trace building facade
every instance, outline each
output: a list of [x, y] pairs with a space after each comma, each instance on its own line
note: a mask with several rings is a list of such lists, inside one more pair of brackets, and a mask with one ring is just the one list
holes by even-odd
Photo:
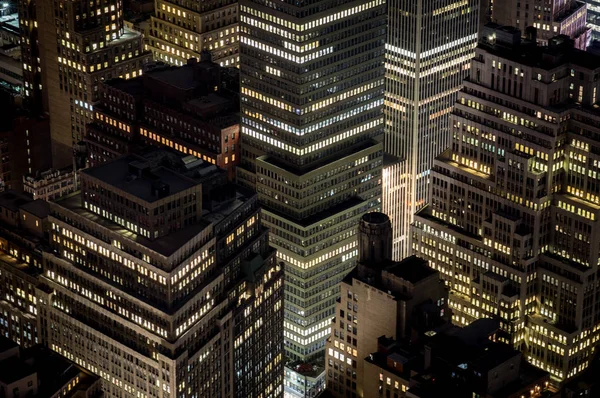
[[[336, 397], [373, 397], [373, 391], [366, 391], [364, 383], [366, 359], [371, 353], [378, 351], [378, 340], [382, 335], [395, 340], [410, 341], [412, 329], [418, 329], [426, 317], [431, 317], [430, 321], [437, 319], [446, 306], [447, 290], [440, 281], [439, 273], [428, 266], [425, 260], [415, 257], [409, 257], [400, 262], [392, 262], [392, 228], [390, 219], [383, 213], [374, 212], [364, 215], [359, 226], [359, 265], [341, 283], [341, 294], [336, 305], [335, 317], [331, 325], [332, 331], [326, 346], [327, 350], [326, 354], [327, 390]], [[406, 392], [408, 381], [402, 384], [402, 390]], [[426, 304], [430, 304], [435, 310], [433, 314]]]
[[30, 173], [49, 168], [51, 164], [51, 160], [48, 155], [48, 149], [50, 141], [49, 117], [37, 117], [22, 111], [13, 106], [4, 104], [0, 116], [4, 121], [0, 129], [0, 186], [5, 189], [23, 190], [23, 177]]
[[548, 40], [558, 35], [565, 35], [573, 39], [577, 48], [585, 50], [591, 41], [591, 29], [586, 25], [588, 4], [583, 1], [573, 0], [555, 0], [543, 5], [531, 0], [500, 0], [494, 2], [494, 6], [491, 21], [500, 25], [516, 27], [524, 34], [529, 26], [536, 28], [536, 40], [542, 45], [548, 45]]
[[80, 367], [56, 353], [40, 345], [26, 349], [21, 349], [14, 341], [0, 335], [0, 392], [4, 398], [19, 398], [24, 396], [34, 398], [102, 398], [102, 381], [99, 377]]
[[79, 181], [78, 172], [70, 168], [60, 170], [50, 169], [34, 174], [27, 175], [23, 177], [23, 191], [29, 194], [35, 199], [40, 199], [48, 201], [52, 201], [69, 194], [79, 189]]
[[37, 115], [42, 114], [48, 111], [47, 95], [42, 94], [43, 83], [42, 80], [41, 50], [38, 35], [39, 34], [37, 0], [19, 2], [19, 29], [21, 33], [21, 53], [23, 76], [23, 99], [24, 107]]
[[[247, 0], [240, 3], [241, 25], [241, 102], [242, 162], [238, 168], [238, 182], [257, 191], [262, 205], [265, 225], [272, 231], [271, 240], [286, 271], [286, 310], [285, 327], [287, 356], [290, 361], [311, 362], [313, 358], [322, 367], [323, 355], [341, 279], [356, 265], [357, 225], [363, 213], [380, 208], [382, 153], [382, 143], [375, 141], [383, 133], [383, 57], [386, 27], [385, 1], [340, 1], [324, 0], [299, 4], [289, 1], [277, 3]], [[305, 391], [288, 391], [302, 396]]]
[[394, 229], [394, 242], [393, 259], [403, 259], [409, 252], [409, 232], [414, 213], [428, 202], [429, 174], [434, 158], [448, 147], [450, 140], [449, 114], [463, 80], [468, 74], [469, 66], [477, 41], [479, 10], [479, 0], [456, 1], [452, 0], [435, 1], [423, 0], [391, 0], [388, 7], [389, 23], [388, 38], [386, 46], [386, 94], [385, 101], [386, 125], [384, 145], [385, 151], [397, 157], [397, 162], [385, 168], [383, 182], [383, 211], [390, 216]]
[[101, 85], [100, 102], [95, 107], [93, 123], [87, 126], [87, 135], [84, 139], [88, 156], [88, 164], [93, 166], [135, 151], [141, 145], [168, 147], [184, 154], [193, 156], [226, 170], [231, 181], [235, 178], [235, 167], [240, 161], [239, 106], [239, 77], [237, 69], [223, 68], [210, 60], [210, 54], [203, 54], [206, 58], [199, 61], [191, 59], [182, 67], [157, 67], [140, 77], [128, 80], [114, 79]]
[[73, 145], [80, 142], [85, 135], [85, 127], [93, 118], [93, 107], [98, 99], [98, 85], [104, 80], [118, 77], [129, 78], [143, 74], [143, 66], [152, 56], [144, 52], [141, 34], [124, 28], [122, 0], [112, 0], [100, 3], [73, 1], [60, 2], [32, 0], [20, 2], [23, 39], [23, 62], [25, 86], [25, 101], [36, 111], [48, 112], [53, 116], [50, 120], [53, 166], [59, 169], [73, 164]]
[[[282, 272], [268, 243], [267, 230], [262, 226], [257, 196], [241, 188], [222, 184], [209, 197], [210, 183], [198, 183], [196, 171], [188, 167], [177, 167], [158, 151], [151, 157], [130, 155], [81, 172], [81, 191], [52, 203], [45, 220], [48, 248], [42, 250], [43, 262], [37, 266], [18, 262], [0, 262], [2, 278], [9, 278], [11, 283], [2, 284], [2, 296], [10, 299], [12, 311], [37, 319], [37, 340], [103, 379], [104, 397], [280, 397], [283, 393], [283, 289]], [[9, 338], [17, 340], [19, 327], [4, 327]]]
[[600, 40], [600, 1], [596, 0], [585, 0], [588, 6], [587, 9], [588, 10], [587, 21], [588, 26], [592, 29], [592, 40]]
[[214, 60], [222, 66], [234, 67], [239, 65], [239, 17], [238, 0], [215, 0], [191, 2], [184, 2], [173, 0], [158, 0], [155, 5], [155, 14], [151, 19], [150, 42], [150, 47], [155, 59], [173, 65], [183, 65], [191, 58], [199, 58], [203, 51], [209, 51], [212, 55]]
[[600, 252], [600, 187], [598, 183], [600, 144], [600, 114], [597, 110], [600, 66], [600, 57], [573, 48], [573, 42], [564, 36], [551, 39], [548, 48], [522, 42], [519, 30], [488, 25], [472, 62], [471, 76], [464, 84], [452, 113], [452, 146], [435, 160], [431, 181], [431, 203], [415, 216], [412, 250], [427, 259], [452, 289], [450, 300], [454, 322], [463, 326], [481, 317], [498, 317], [506, 334], [505, 341], [524, 351], [529, 362], [549, 372], [556, 383], [573, 377], [587, 367], [600, 334], [600, 312], [593, 298], [598, 288], [597, 274]]

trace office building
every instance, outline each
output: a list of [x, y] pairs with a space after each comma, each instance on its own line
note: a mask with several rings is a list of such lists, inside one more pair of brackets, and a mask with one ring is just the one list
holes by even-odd
[[451, 325], [447, 304], [448, 291], [441, 280], [439, 272], [429, 267], [426, 261], [413, 255], [399, 262], [391, 260], [393, 236], [390, 219], [383, 213], [367, 213], [362, 219], [359, 228], [359, 265], [342, 281], [340, 298], [336, 306], [336, 317], [332, 324], [332, 333], [327, 342], [326, 367], [328, 393], [335, 397], [389, 397], [434, 398], [444, 396], [448, 390], [456, 397], [503, 397], [520, 398], [523, 393], [528, 397], [540, 397], [546, 388], [549, 374], [522, 363], [522, 354], [508, 345], [498, 342], [499, 322], [491, 319], [478, 320], [463, 328]]
[[23, 99], [24, 107], [29, 110], [34, 114], [42, 114], [47, 111], [48, 104], [46, 94], [41, 92], [43, 86], [42, 81], [41, 52], [40, 43], [38, 40], [38, 19], [37, 0], [19, 2], [19, 27], [21, 34], [21, 55], [23, 75]]
[[183, 65], [191, 58], [199, 58], [204, 51], [209, 51], [214, 59], [220, 66], [229, 67], [239, 66], [239, 41], [238, 0], [213, 0], [184, 2], [173, 0], [158, 0], [155, 5], [155, 14], [152, 18], [151, 26], [150, 48], [154, 55], [154, 59], [173, 65]]
[[[49, 207], [49, 214], [41, 221], [18, 213], [15, 222], [28, 222], [43, 229], [50, 236], [42, 248], [43, 264], [32, 264], [9, 258], [1, 262], [3, 282], [0, 291], [12, 313], [7, 319], [32, 319], [39, 329], [24, 329], [48, 347], [102, 378], [104, 395], [111, 397], [131, 396], [238, 397], [279, 397], [283, 393], [283, 289], [282, 272], [268, 243], [268, 233], [261, 222], [257, 196], [239, 187], [220, 183], [213, 186], [206, 169], [219, 179], [222, 173], [199, 159], [193, 166], [171, 152], [155, 151], [143, 156], [130, 155], [81, 171], [81, 191], [51, 203], [39, 200]], [[23, 337], [17, 334], [22, 328], [7, 326], [4, 330], [13, 341]], [[23, 203], [18, 197], [9, 197], [14, 206]]]
[[33, 174], [29, 174], [23, 177], [23, 191], [31, 195], [35, 199], [40, 199], [48, 201], [52, 201], [69, 194], [79, 189], [79, 182], [78, 171], [74, 171], [72, 167], [59, 170], [51, 169]]
[[[47, 310], [47, 320], [54, 322], [54, 329], [48, 332], [48, 346], [68, 357], [72, 356], [111, 383], [108, 396], [119, 396], [123, 390], [131, 394], [139, 392], [152, 396], [168, 394], [187, 396], [281, 396], [283, 372], [283, 310], [282, 273], [268, 244], [267, 231], [261, 226], [257, 196], [221, 186], [218, 195], [205, 205], [211, 211], [203, 211], [202, 184], [159, 164], [131, 155], [81, 172], [81, 194], [51, 204], [51, 242], [57, 254], [45, 253], [45, 275], [56, 294], [52, 297], [53, 307]], [[119, 366], [112, 366], [100, 358], [117, 352]], [[99, 352], [87, 348], [78, 341], [94, 341], [102, 348]]]
[[52, 159], [55, 169], [73, 165], [73, 146], [85, 137], [85, 125], [93, 119], [93, 108], [98, 99], [98, 86], [104, 80], [119, 77], [127, 79], [141, 75], [145, 64], [152, 55], [143, 51], [141, 34], [125, 29], [123, 19], [122, 0], [110, 0], [102, 2], [86, 2], [72, 1], [62, 2], [32, 0], [19, 2], [22, 37], [22, 51], [25, 85], [24, 90], [25, 102], [34, 113], [48, 112], [51, 116], [50, 127], [52, 142]]
[[536, 28], [536, 40], [542, 45], [548, 45], [548, 40], [558, 35], [565, 35], [574, 40], [575, 47], [585, 51], [591, 40], [591, 30], [586, 24], [588, 4], [583, 1], [573, 0], [553, 0], [543, 4], [530, 0], [495, 0], [490, 22], [505, 26], [511, 26], [520, 30], [522, 34], [526, 35], [526, 28], [531, 27]]
[[40, 345], [27, 349], [20, 349], [18, 345], [8, 338], [0, 336], [0, 395], [4, 398], [36, 397], [43, 398], [98, 398], [102, 397], [101, 379], [58, 354]]
[[226, 170], [231, 181], [235, 178], [235, 166], [240, 162], [239, 107], [239, 75], [237, 69], [221, 67], [210, 60], [210, 54], [205, 53], [200, 61], [191, 58], [184, 66], [178, 67], [157, 66], [140, 77], [128, 80], [116, 79], [103, 83], [100, 88], [100, 103], [95, 106], [93, 123], [88, 126], [85, 141], [89, 164], [94, 166], [134, 151], [141, 145], [151, 145], [171, 148], [186, 155], [191, 155]]
[[143, 35], [143, 45], [144, 51], [150, 51], [150, 41], [152, 26], [152, 19], [155, 11], [154, 7], [155, 5], [153, 0], [130, 0], [124, 4], [124, 21], [125, 27], [131, 30], [139, 32]]
[[40, 283], [38, 277], [42, 271], [43, 255], [44, 249], [50, 250], [46, 237], [49, 206], [45, 200], [32, 200], [30, 196], [16, 191], [8, 190], [0, 193], [0, 279], [2, 299], [0, 301], [0, 335], [9, 338], [24, 348], [32, 347], [43, 342], [43, 334], [39, 324], [36, 289], [46, 290]]
[[583, 0], [588, 4], [587, 11], [588, 11], [587, 18], [587, 22], [588, 26], [592, 29], [592, 39], [596, 41], [600, 40], [600, 1], [596, 0]]
[[403, 344], [383, 336], [377, 340], [377, 351], [372, 353], [364, 359], [364, 372], [363, 377], [364, 397], [417, 398], [462, 397], [511, 398], [539, 398], [551, 395], [548, 373], [534, 367], [523, 361], [523, 354], [507, 345], [495, 341], [499, 323], [488, 319], [481, 319], [464, 328], [452, 328], [436, 333], [430, 331], [424, 342], [417, 347]]
[[[359, 262], [357, 268], [347, 275], [341, 283], [341, 294], [336, 306], [335, 318], [331, 325], [332, 331], [326, 346], [327, 387], [335, 397], [371, 397], [375, 396], [364, 390], [363, 381], [366, 357], [377, 350], [379, 336], [385, 336], [397, 340], [410, 341], [414, 330], [425, 326], [427, 330], [434, 328], [437, 322], [442, 320], [439, 315], [445, 312], [447, 296], [447, 290], [440, 280], [439, 273], [428, 266], [425, 260], [412, 256], [400, 262], [392, 261], [392, 228], [390, 220], [385, 214], [375, 212], [364, 215], [359, 226]], [[404, 392], [408, 385], [404, 384]]]
[[16, 11], [12, 14], [0, 16], [0, 45], [3, 52], [9, 49], [15, 48], [17, 54], [20, 56], [20, 41], [21, 33], [20, 35], [19, 16]]
[[[21, 62], [5, 52], [0, 51], [0, 92], [3, 98], [9, 98], [9, 102], [16, 104], [22, 103], [23, 75]], [[3, 103], [7, 100], [2, 99]]]
[[484, 317], [500, 318], [500, 327], [508, 336], [500, 338], [523, 352], [528, 362], [549, 372], [555, 384], [579, 374], [588, 366], [600, 335], [600, 315], [594, 298], [598, 290], [597, 272], [600, 261], [600, 187], [598, 180], [600, 161], [600, 114], [597, 109], [600, 86], [600, 57], [574, 48], [572, 40], [565, 36], [550, 39], [548, 48], [522, 41], [518, 29], [487, 25], [472, 63], [470, 78], [466, 80], [452, 111], [452, 146], [435, 160], [431, 178], [431, 202], [415, 216], [412, 243], [414, 253], [424, 257], [440, 274], [452, 291], [449, 300], [455, 324], [465, 325]]
[[409, 232], [414, 213], [428, 202], [429, 171], [432, 167], [434, 158], [448, 147], [450, 140], [449, 114], [463, 80], [468, 75], [470, 62], [477, 42], [478, 24], [480, 9], [478, 0], [457, 1], [453, 0], [432, 1], [428, 0], [394, 0], [388, 6], [389, 22], [388, 38], [386, 48], [386, 95], [385, 99], [386, 127], [384, 145], [385, 151], [397, 157], [398, 161], [385, 168], [383, 180], [383, 211], [391, 218], [394, 229], [393, 259], [399, 260], [409, 255]]
[[0, 101], [0, 116], [3, 122], [0, 128], [0, 186], [4, 189], [12, 189], [23, 190], [23, 176], [41, 169], [48, 169], [51, 165], [48, 151], [50, 140], [49, 119], [44, 116], [37, 117], [16, 107], [15, 103], [9, 104], [4, 101]]
[[[287, 357], [290, 362], [289, 377], [296, 378], [292, 369], [310, 362], [322, 367], [325, 344], [339, 291], [339, 282], [356, 264], [357, 224], [364, 212], [380, 209], [382, 153], [382, 144], [377, 141], [383, 133], [383, 57], [386, 27], [385, 0], [359, 1], [355, 0], [335, 1], [326, 0], [296, 4], [245, 0], [240, 3], [241, 39], [241, 107], [242, 159], [238, 169], [238, 181], [257, 192], [263, 208], [263, 220], [271, 231], [271, 242], [286, 270], [286, 314], [285, 325]], [[290, 388], [289, 394], [306, 394]]]

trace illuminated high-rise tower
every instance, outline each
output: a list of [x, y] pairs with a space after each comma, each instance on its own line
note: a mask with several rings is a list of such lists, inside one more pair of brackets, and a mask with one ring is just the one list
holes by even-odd
[[141, 34], [125, 29], [123, 19], [122, 0], [87, 1], [79, 0], [48, 1], [43, 0], [23, 0], [20, 7], [23, 41], [25, 91], [26, 103], [36, 111], [47, 110], [51, 116], [50, 123], [53, 163], [56, 168], [70, 165], [73, 157], [73, 146], [83, 138], [86, 124], [93, 120], [93, 106], [98, 99], [98, 86], [101, 81], [117, 77], [128, 78], [140, 75], [143, 71], [143, 65], [151, 56], [143, 51]]
[[362, 214], [380, 208], [382, 157], [382, 143], [377, 141], [383, 134], [384, 50], [386, 27], [385, 0], [338, 0], [265, 2], [261, 0], [242, 0], [240, 4], [240, 30], [242, 163], [238, 170], [239, 182], [257, 191], [263, 208], [263, 221], [271, 230], [270, 240], [285, 268], [285, 332], [288, 359], [303, 362], [314, 360], [322, 365], [322, 356], [342, 278], [355, 266], [357, 254], [357, 227]]
[[398, 162], [385, 168], [383, 183], [383, 211], [390, 216], [394, 227], [393, 254], [394, 260], [404, 258], [407, 253], [409, 228], [415, 212], [427, 202], [427, 186], [433, 159], [449, 146], [449, 114], [463, 79], [467, 76], [470, 63], [477, 41], [479, 10], [479, 0], [390, 0], [388, 9], [389, 21], [388, 40], [386, 50], [386, 117], [385, 150], [398, 158]]

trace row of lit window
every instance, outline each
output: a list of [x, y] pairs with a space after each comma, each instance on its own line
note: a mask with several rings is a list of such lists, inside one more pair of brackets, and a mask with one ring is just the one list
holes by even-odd
[[302, 24], [297, 24], [292, 22], [288, 19], [276, 17], [272, 14], [259, 11], [253, 8], [243, 5], [240, 6], [241, 12], [250, 14], [262, 19], [264, 19], [287, 28], [300, 32], [318, 27], [325, 24], [329, 24], [345, 18], [385, 4], [386, 0], [375, 0], [332, 14], [331, 14], [313, 21]]
[[[176, 143], [169, 139], [145, 129], [141, 127], [140, 132], [141, 135], [150, 139], [157, 142], [175, 149], [185, 154], [192, 155], [209, 163], [216, 164], [216, 160], [213, 158], [205, 155], [189, 148], [183, 145]], [[225, 156], [225, 164], [227, 164], [229, 159]], [[232, 161], [235, 161], [235, 155], [232, 155]]]

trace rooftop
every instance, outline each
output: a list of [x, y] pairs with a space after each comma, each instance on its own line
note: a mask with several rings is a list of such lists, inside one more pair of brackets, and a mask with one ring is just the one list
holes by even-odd
[[412, 255], [399, 262], [392, 262], [389, 267], [385, 268], [384, 270], [413, 284], [415, 284], [433, 275], [438, 273], [437, 271], [428, 266], [428, 262], [425, 260], [414, 255]]
[[[116, 160], [83, 170], [81, 173], [95, 178], [117, 189], [132, 195], [146, 202], [151, 203], [163, 198], [155, 193], [157, 186], [167, 187], [168, 191], [168, 195], [173, 195], [198, 185], [197, 182], [191, 179], [162, 166], [155, 167], [144, 158], [136, 155], [127, 155]], [[133, 168], [141, 171], [139, 174]]]
[[545, 381], [549, 380], [549, 373], [524, 361], [520, 365], [519, 375], [518, 379], [504, 386], [499, 390], [494, 392], [494, 396], [499, 397], [503, 397], [510, 396], [525, 389], [529, 390], [534, 385], [538, 385], [543, 386]]
[[402, 279], [415, 285], [439, 272], [429, 267], [427, 261], [414, 255], [406, 258], [399, 262], [389, 260], [378, 263], [374, 265], [370, 264], [361, 264], [353, 270], [343, 279], [345, 283], [351, 284], [353, 279], [361, 281], [382, 291], [386, 291], [400, 299], [410, 298], [405, 291], [398, 289], [394, 289], [394, 283], [390, 284], [388, 275], [392, 275]]
[[[331, 162], [331, 157], [319, 159], [318, 161], [312, 162], [305, 166], [300, 166], [277, 158], [270, 155], [264, 155], [257, 158], [258, 160], [272, 165], [284, 171], [299, 177], [303, 176], [322, 168], [329, 167]], [[342, 157], [335, 160], [340, 163], [344, 158], [352, 156], [359, 152], [368, 148], [374, 147], [381, 144], [373, 139], [369, 139], [361, 142], [350, 148], [345, 149], [345, 152]]]
[[[62, 390], [74, 377], [79, 377], [79, 382], [68, 389], [68, 392], [60, 395], [66, 397], [76, 396], [78, 391], [86, 391], [99, 380], [99, 377], [90, 373], [53, 351], [40, 345], [26, 349], [12, 352], [10, 356], [0, 362], [0, 383], [11, 384], [29, 376], [35, 375], [36, 379], [34, 382], [38, 387], [37, 397], [47, 397], [54, 396]], [[5, 351], [3, 347], [18, 348], [18, 346], [9, 339], [0, 335], [0, 352]], [[92, 395], [85, 395], [90, 397], [94, 396], [92, 391]]]
[[[564, 36], [558, 36], [550, 40], [549, 46], [538, 46], [534, 43], [520, 40], [520, 33], [519, 38], [513, 43], [509, 43], [498, 39], [500, 36], [493, 42], [480, 41], [479, 47], [484, 49], [491, 53], [510, 60], [533, 67], [545, 70], [551, 70], [563, 64], [571, 64], [580, 66], [589, 69], [600, 69], [600, 56], [595, 54], [574, 48], [569, 38]], [[516, 34], [507, 30], [512, 28], [490, 23], [484, 27], [484, 38], [487, 33], [496, 32], [507, 33], [510, 35]]]
[[184, 90], [193, 90], [197, 85], [194, 77], [195, 75], [193, 68], [186, 65], [181, 67], [170, 67], [148, 72], [147, 77], [149, 79], [154, 79], [161, 82], [178, 88]]
[[33, 201], [28, 195], [12, 190], [8, 190], [0, 193], [0, 207], [9, 209], [13, 212], [18, 212], [19, 208], [24, 205], [32, 201]]
[[298, 225], [305, 228], [308, 228], [336, 214], [347, 211], [354, 207], [364, 204], [365, 201], [357, 197], [350, 197], [348, 199], [329, 208], [314, 214], [304, 219], [298, 219], [285, 214], [282, 212], [263, 205], [262, 207], [277, 216], [287, 220], [291, 220]]
[[20, 206], [21, 209], [37, 217], [42, 218], [46, 218], [49, 213], [49, 206], [48, 202], [44, 200], [38, 199], [27, 203]]
[[364, 214], [362, 217], [362, 221], [363, 221], [370, 224], [387, 224], [391, 223], [389, 218], [386, 214], [379, 212], [371, 212]]
[[499, 329], [499, 325], [498, 321], [488, 318], [482, 318], [477, 320], [462, 328], [454, 328], [446, 333], [449, 336], [454, 336], [462, 342], [468, 345], [474, 346], [479, 345], [482, 343], [486, 344], [489, 343], [488, 337], [493, 334]]
[[229, 81], [232, 80], [229, 71], [208, 60], [196, 61], [192, 58], [187, 65], [177, 67], [159, 63], [147, 67], [143, 76], [126, 80], [118, 78], [107, 81], [105, 85], [135, 97], [141, 97], [146, 102], [160, 107], [164, 106], [176, 110], [196, 119], [204, 119], [223, 127], [227, 127], [237, 123], [240, 115], [237, 115], [239, 98], [236, 96], [240, 93], [236, 87], [230, 87]]
[[6, 30], [8, 30], [17, 35], [20, 34], [20, 30], [19, 19], [18, 13], [12, 13], [14, 14], [9, 14], [1, 16], [0, 17], [0, 27]]
[[[414, 371], [420, 371], [423, 366], [423, 359], [418, 350], [418, 346], [402, 345], [390, 339], [384, 338], [383, 336], [378, 339], [378, 351], [370, 355], [364, 360], [375, 365], [409, 381]], [[390, 361], [401, 366], [390, 366]], [[416, 352], [408, 352], [409, 349]], [[384, 343], [385, 347], [381, 344]]]
[[35, 370], [30, 366], [26, 364], [17, 357], [15, 356], [6, 359], [0, 362], [0, 382], [7, 384], [11, 384], [26, 377], [35, 373]]

